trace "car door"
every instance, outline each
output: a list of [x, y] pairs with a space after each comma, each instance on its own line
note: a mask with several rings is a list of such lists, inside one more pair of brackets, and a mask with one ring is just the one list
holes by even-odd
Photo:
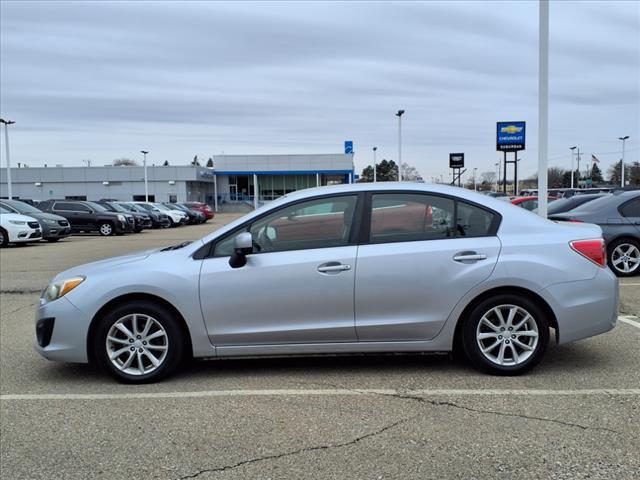
[[356, 332], [360, 341], [413, 341], [428, 340], [436, 336], [459, 299], [473, 287], [489, 277], [496, 264], [501, 245], [496, 233], [500, 218], [497, 214], [477, 205], [442, 196], [420, 193], [398, 192], [372, 193], [364, 220], [366, 236], [358, 251], [355, 293]]
[[[353, 298], [357, 248], [356, 242], [357, 228], [354, 224], [358, 195], [339, 195], [305, 200], [268, 213], [220, 239], [213, 247], [212, 257], [203, 260], [200, 281], [200, 295], [202, 310], [211, 342], [218, 347], [279, 344], [306, 344], [356, 341]], [[233, 240], [240, 231], [250, 231], [253, 237], [254, 251], [248, 255], [246, 266], [234, 269], [229, 266], [229, 258], [233, 251]]]
[[83, 203], [77, 203], [75, 206], [77, 210], [76, 216], [78, 224], [83, 227], [89, 230], [97, 230], [97, 225], [96, 218], [97, 216], [91, 208], [87, 205]]
[[620, 206], [619, 210], [621, 214], [625, 219], [629, 223], [634, 226], [637, 233], [640, 237], [640, 197], [631, 200], [627, 202]]

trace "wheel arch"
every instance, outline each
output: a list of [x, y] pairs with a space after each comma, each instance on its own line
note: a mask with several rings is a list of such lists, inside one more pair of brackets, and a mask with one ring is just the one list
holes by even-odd
[[479, 294], [470, 301], [459, 316], [455, 327], [453, 343], [453, 351], [457, 350], [462, 347], [461, 342], [461, 338], [462, 326], [475, 307], [483, 301], [493, 296], [507, 294], [522, 295], [535, 302], [544, 312], [549, 322], [549, 325], [555, 330], [556, 344], [559, 339], [559, 332], [557, 319], [551, 307], [541, 296], [530, 290], [522, 287], [508, 286], [503, 286], [490, 289]]
[[90, 363], [95, 364], [94, 353], [90, 347], [92, 339], [94, 338], [96, 328], [100, 320], [112, 309], [126, 302], [141, 301], [150, 301], [159, 305], [171, 312], [178, 321], [184, 337], [186, 341], [185, 350], [185, 358], [193, 358], [193, 353], [191, 336], [185, 320], [183, 316], [175, 306], [166, 300], [156, 295], [145, 293], [128, 293], [114, 298], [109, 301], [98, 310], [92, 319], [89, 328], [86, 341], [87, 357]]

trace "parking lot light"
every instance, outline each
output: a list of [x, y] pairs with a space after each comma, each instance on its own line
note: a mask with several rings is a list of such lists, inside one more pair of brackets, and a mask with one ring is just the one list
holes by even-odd
[[621, 170], [621, 187], [624, 188], [625, 186], [625, 143], [628, 138], [629, 140], [629, 135], [622, 137], [617, 138], [622, 141], [622, 149]]
[[570, 147], [571, 153], [571, 175], [570, 186], [573, 190], [574, 186], [574, 150], [578, 147], [576, 146], [572, 146], [574, 147]]
[[144, 176], [145, 196], [145, 201], [147, 202], [149, 201], [148, 196], [148, 183], [147, 168], [146, 155], [150, 152], [143, 150], [139, 151], [144, 155], [143, 161], [144, 171]]
[[401, 182], [403, 177], [402, 166], [402, 159], [401, 155], [402, 151], [402, 145], [401, 128], [402, 124], [401, 121], [402, 115], [406, 112], [403, 110], [397, 110], [399, 111], [395, 114], [398, 118], [398, 181]]
[[4, 124], [5, 140], [5, 144], [7, 164], [7, 177], [8, 195], [8, 199], [11, 200], [12, 198], [12, 185], [11, 176], [10, 155], [8, 135], [8, 125], [15, 124], [15, 121], [7, 120], [0, 118], [0, 123]]
[[377, 169], [376, 162], [376, 155], [377, 147], [373, 147], [373, 182], [376, 183], [377, 179], [376, 170]]

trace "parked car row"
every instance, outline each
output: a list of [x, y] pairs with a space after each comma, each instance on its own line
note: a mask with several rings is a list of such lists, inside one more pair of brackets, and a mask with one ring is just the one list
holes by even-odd
[[187, 224], [201, 224], [214, 217], [210, 206], [198, 202], [180, 203], [130, 202], [107, 199], [96, 201], [86, 201], [63, 199], [42, 201], [35, 206], [22, 201], [2, 199], [0, 203], [1, 222], [0, 229], [0, 246], [4, 247], [10, 243], [24, 243], [45, 240], [49, 242], [55, 242], [74, 233], [96, 232], [103, 236], [120, 235], [131, 233], [139, 233], [146, 229], [176, 227]]
[[[619, 189], [609, 193], [583, 193], [561, 198], [549, 197], [548, 216], [550, 220], [580, 223], [590, 223], [599, 225], [603, 232], [603, 237], [606, 243], [606, 253], [608, 265], [617, 276], [631, 276], [640, 274], [640, 190], [627, 190]], [[538, 196], [533, 196], [511, 198], [511, 203], [536, 213], [538, 205]]]

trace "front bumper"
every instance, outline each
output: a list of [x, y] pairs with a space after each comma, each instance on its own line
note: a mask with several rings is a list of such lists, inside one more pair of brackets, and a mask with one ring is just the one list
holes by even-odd
[[71, 230], [70, 226], [64, 226], [54, 225], [50, 226], [47, 224], [43, 224], [43, 229], [42, 236], [44, 239], [57, 238], [64, 238], [71, 235]]
[[8, 233], [8, 239], [9, 243], [22, 243], [33, 242], [38, 241], [42, 239], [42, 232], [39, 228], [37, 229], [32, 229], [28, 228], [21, 228], [17, 230], [10, 230]]
[[619, 293], [618, 280], [609, 268], [601, 268], [593, 279], [562, 283], [551, 285], [545, 289], [545, 296], [550, 302], [558, 323], [557, 339], [559, 344], [562, 344], [591, 337], [611, 330], [616, 326], [619, 306]]
[[[40, 327], [35, 344], [36, 351], [49, 360], [78, 363], [87, 363], [87, 336], [90, 323], [90, 319], [70, 302], [65, 296], [39, 307], [35, 314], [36, 326]], [[50, 332], [48, 344], [41, 340], [46, 339]], [[48, 332], [51, 324], [52, 330]], [[39, 344], [44, 342], [46, 346]]]

